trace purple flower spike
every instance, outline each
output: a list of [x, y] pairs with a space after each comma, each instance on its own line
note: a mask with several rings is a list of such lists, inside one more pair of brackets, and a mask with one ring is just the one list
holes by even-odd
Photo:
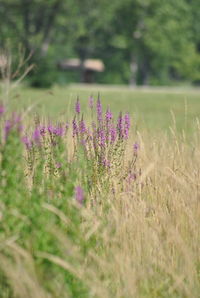
[[126, 113], [124, 117], [124, 133], [125, 139], [128, 139], [129, 132], [130, 126], [130, 117], [128, 113]]
[[93, 96], [90, 96], [89, 99], [89, 106], [92, 110], [94, 106], [94, 100]]
[[102, 107], [100, 99], [98, 97], [97, 104], [97, 118], [99, 123], [103, 122], [102, 121]]
[[32, 145], [32, 143], [30, 139], [26, 136], [24, 136], [23, 138], [22, 136], [22, 141], [26, 146], [26, 147], [28, 150], [31, 149]]
[[82, 134], [86, 133], [87, 130], [86, 129], [85, 123], [83, 119], [83, 116], [79, 124], [79, 132]]
[[33, 139], [38, 145], [40, 142], [40, 130], [37, 128], [36, 128], [33, 133]]
[[106, 115], [105, 114], [106, 122], [109, 122], [113, 117], [112, 113], [109, 108], [107, 108]]
[[113, 125], [110, 129], [111, 145], [112, 144], [115, 142], [117, 134], [116, 129]]
[[63, 127], [61, 126], [57, 126], [59, 127], [56, 127], [53, 129], [53, 133], [57, 136], [62, 136], [64, 132]]
[[78, 97], [77, 100], [75, 107], [75, 110], [77, 114], [80, 114], [80, 102]]
[[80, 187], [82, 186], [78, 186], [76, 187], [75, 188], [75, 197], [77, 202], [81, 204], [83, 203], [84, 199], [84, 193], [82, 188]]
[[117, 131], [118, 129], [119, 138], [123, 138], [123, 123], [122, 112], [120, 112], [117, 122]]
[[106, 136], [105, 132], [103, 128], [98, 128], [97, 133], [99, 144], [100, 147], [105, 147], [106, 143]]
[[49, 124], [47, 130], [48, 128], [48, 132], [51, 134], [53, 134], [53, 126], [50, 124]]
[[101, 147], [105, 147], [106, 141], [106, 136], [104, 131], [101, 127], [98, 132], [98, 135], [100, 143], [99, 142], [100, 146]]

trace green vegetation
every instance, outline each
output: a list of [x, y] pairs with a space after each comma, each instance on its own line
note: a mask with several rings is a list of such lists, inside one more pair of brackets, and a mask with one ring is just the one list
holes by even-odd
[[[163, 92], [106, 88], [101, 88], [103, 112], [101, 102], [88, 97], [90, 93], [97, 91], [81, 86], [74, 86], [69, 88], [62, 89], [55, 87], [51, 91], [43, 90], [22, 89], [18, 98], [16, 93], [8, 106], [0, 105], [0, 276], [0, 294], [2, 298], [109, 297], [198, 297], [200, 290], [199, 270], [200, 266], [199, 229], [199, 163], [200, 129], [199, 122], [194, 123], [199, 103], [197, 90], [186, 91], [185, 95], [171, 90]], [[168, 135], [164, 133], [169, 124], [171, 108], [174, 112], [180, 131], [187, 128], [190, 132], [190, 143], [185, 134], [178, 134], [173, 123]], [[187, 108], [184, 107], [187, 93]], [[120, 110], [126, 112], [119, 115]], [[81, 99], [76, 99], [78, 93]], [[131, 118], [131, 128], [128, 126]], [[39, 102], [40, 106], [33, 106]]]
[[173, 112], [176, 119], [176, 125], [179, 132], [183, 130], [191, 132], [193, 128], [200, 111], [200, 94], [199, 89], [164, 88], [158, 89], [151, 88], [137, 89], [131, 89], [124, 87], [108, 87], [99, 85], [99, 86], [72, 85], [66, 88], [55, 87], [50, 90], [46, 90], [24, 89], [20, 90], [20, 96], [16, 93], [12, 101], [13, 108], [21, 109], [29, 106], [33, 106], [31, 113], [35, 114], [36, 110], [40, 115], [44, 115], [56, 118], [65, 113], [66, 117], [72, 116], [73, 105], [78, 95], [79, 96], [84, 110], [88, 103], [88, 97], [92, 94], [96, 97], [99, 91], [104, 106], [110, 106], [116, 115], [120, 111], [129, 111], [134, 123], [134, 129], [148, 129], [150, 133], [157, 133], [169, 130], [169, 126], [173, 126]]
[[33, 0], [5, 0], [0, 0], [0, 37], [0, 47], [6, 49], [8, 44], [12, 42], [13, 53], [15, 57], [17, 47], [20, 43], [28, 53], [34, 53], [32, 60], [37, 66], [28, 81], [35, 87], [49, 86], [55, 82], [62, 83], [68, 83], [73, 80], [80, 81], [82, 77], [82, 68], [77, 76], [72, 73], [63, 73], [58, 70], [57, 65], [62, 59], [79, 58], [82, 62], [89, 58], [97, 58], [103, 60], [106, 66], [105, 73], [101, 73], [96, 76], [96, 81], [100, 83], [143, 85], [172, 85], [182, 81], [199, 85], [200, 77], [200, 36], [199, 32], [200, 24], [199, 0], [170, 0], [166, 1], [154, 0], [115, 0], [111, 2], [104, 0], [67, 0]]

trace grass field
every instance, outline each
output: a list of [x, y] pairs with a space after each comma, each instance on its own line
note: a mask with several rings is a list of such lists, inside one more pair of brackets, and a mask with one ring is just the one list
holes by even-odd
[[[200, 291], [200, 200], [200, 172], [199, 168], [200, 154], [200, 124], [198, 120], [200, 109], [200, 95], [198, 90], [158, 89], [141, 89], [131, 90], [124, 88], [73, 85], [67, 88], [54, 87], [50, 90], [19, 89], [11, 99], [9, 107], [0, 105], [0, 298], [91, 298], [154, 298], [158, 297], [169, 298], [198, 298]], [[96, 102], [90, 101], [90, 108], [87, 100], [92, 93]], [[103, 104], [96, 99], [99, 91]], [[81, 99], [76, 102], [77, 94]]]
[[129, 111], [135, 125], [139, 129], [147, 129], [150, 133], [168, 130], [170, 126], [174, 125], [173, 116], [176, 120], [176, 126], [179, 131], [183, 130], [191, 132], [193, 128], [197, 118], [200, 114], [200, 89], [162, 88], [142, 88], [132, 89], [125, 87], [111, 87], [75, 85], [70, 86], [65, 88], [55, 87], [50, 90], [24, 89], [16, 97], [13, 101], [14, 108], [18, 108], [24, 106], [34, 105], [33, 111], [37, 111], [41, 114], [57, 117], [62, 114], [70, 113], [77, 96], [79, 96], [82, 103], [83, 107], [87, 105], [89, 96], [92, 94], [97, 97], [99, 91], [102, 102], [104, 106], [110, 106], [112, 110], [117, 112], [118, 114], [120, 110]]

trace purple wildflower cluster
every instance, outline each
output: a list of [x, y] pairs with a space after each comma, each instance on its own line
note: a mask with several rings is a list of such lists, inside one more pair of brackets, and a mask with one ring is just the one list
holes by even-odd
[[110, 108], [107, 108], [105, 117], [106, 119], [106, 123], [108, 123], [112, 120], [113, 116], [111, 110], [110, 112]]
[[[116, 147], [121, 146], [127, 140], [129, 136], [130, 122], [130, 117], [127, 112], [124, 116], [121, 111], [116, 122], [115, 121], [111, 110], [109, 106], [104, 114], [99, 96], [96, 103], [96, 117], [97, 121], [92, 121], [91, 126], [86, 125], [83, 116], [80, 119], [81, 108], [79, 98], [75, 105], [75, 115], [72, 123], [73, 137], [79, 144], [83, 145], [88, 158], [97, 160], [99, 165], [103, 166], [105, 168], [109, 168], [111, 165], [111, 159]], [[94, 98], [90, 96], [89, 101], [89, 106], [92, 110], [94, 106]]]
[[4, 139], [6, 140], [11, 132], [15, 131], [16, 132], [20, 135], [23, 129], [22, 123], [21, 120], [21, 116], [14, 112], [13, 114], [12, 112], [12, 116], [11, 119], [6, 120], [4, 126]]
[[[130, 126], [130, 118], [127, 112], [124, 117], [121, 112], [117, 120], [117, 124], [115, 124], [113, 119], [113, 115], [109, 107], [105, 113], [105, 117], [103, 117], [103, 113], [102, 106], [100, 99], [98, 98], [96, 105], [97, 123], [93, 122], [92, 125], [92, 129], [87, 128], [85, 123], [83, 117], [79, 121], [75, 115], [72, 123], [73, 129], [73, 137], [78, 136], [80, 137], [87, 133], [86, 138], [87, 138], [90, 131], [92, 131], [92, 135], [87, 139], [93, 140], [93, 143], [100, 145], [100, 147], [105, 147], [106, 144], [113, 143], [118, 139], [124, 140], [128, 139], [129, 132]], [[76, 113], [80, 114], [80, 102], [77, 100], [75, 108]], [[89, 105], [91, 108], [91, 101], [89, 101]], [[93, 97], [92, 99], [92, 108], [93, 106]], [[76, 108], [78, 103], [78, 109]]]
[[[34, 158], [35, 151], [40, 154], [38, 155], [44, 157], [45, 167], [56, 169], [59, 176], [64, 172], [64, 167], [68, 161], [62, 159], [61, 155], [66, 156], [66, 150], [65, 137], [72, 128], [72, 134], [74, 149], [74, 157], [78, 157], [79, 152], [78, 147], [82, 148], [87, 162], [89, 162], [93, 172], [90, 178], [91, 182], [93, 175], [97, 175], [94, 181], [98, 181], [99, 177], [103, 177], [107, 173], [112, 173], [113, 169], [118, 167], [118, 172], [122, 171], [120, 161], [124, 157], [125, 145], [129, 137], [130, 123], [130, 117], [128, 112], [123, 115], [121, 111], [116, 121], [109, 106], [104, 112], [99, 95], [95, 104], [93, 96], [90, 96], [88, 104], [92, 114], [92, 120], [91, 124], [86, 123], [85, 119], [81, 110], [81, 104], [78, 97], [75, 106], [75, 114], [71, 124], [69, 122], [53, 125], [52, 123], [42, 124], [38, 121], [31, 133], [27, 133], [23, 128], [21, 118], [18, 114], [13, 113], [11, 119], [5, 121], [3, 130], [5, 142], [13, 129], [19, 133], [20, 139], [25, 146], [28, 158], [30, 158], [30, 164]], [[75, 188], [75, 197], [78, 203], [82, 204], [84, 200], [84, 192], [80, 185]], [[136, 172], [129, 169], [126, 179], [129, 184], [136, 179]], [[136, 143], [133, 146], [133, 160], [136, 160], [140, 144]], [[5, 110], [4, 106], [0, 104], [0, 116], [4, 114]], [[70, 161], [73, 162], [73, 157]]]
[[61, 125], [52, 126], [54, 125], [50, 124], [48, 126], [42, 125], [44, 126], [37, 126], [34, 130], [31, 137], [29, 137], [26, 135], [22, 137], [22, 141], [26, 146], [27, 149], [30, 149], [34, 146], [32, 145], [36, 145], [40, 146], [45, 138], [50, 138], [52, 145], [56, 145], [56, 138], [58, 137], [62, 137], [68, 129], [68, 122], [64, 128], [64, 126], [60, 124]]
[[97, 119], [99, 124], [101, 124], [103, 119], [102, 118], [102, 105], [100, 100], [98, 97], [97, 103], [97, 107], [96, 105], [97, 109]]
[[[85, 151], [91, 158], [96, 157], [99, 163], [109, 168], [111, 162], [108, 155], [111, 155], [112, 148], [119, 146], [127, 140], [129, 136], [130, 124], [130, 117], [128, 113], [123, 116], [121, 111], [115, 123], [113, 114], [110, 108], [108, 107], [104, 115], [101, 101], [99, 95], [96, 104], [96, 117], [97, 121], [92, 122], [91, 126], [87, 126], [82, 114], [81, 117], [81, 105], [78, 97], [75, 106], [75, 115], [72, 122], [72, 137], [79, 142], [77, 142], [85, 147]], [[26, 135], [22, 136], [21, 140], [25, 145], [27, 149], [31, 149], [35, 145], [41, 145], [46, 138], [50, 139], [52, 145], [56, 145], [58, 137], [62, 138], [65, 134], [69, 127], [69, 122], [65, 125], [61, 124], [55, 125], [50, 124], [48, 125], [37, 125], [30, 136]], [[21, 118], [13, 112], [12, 119], [5, 122], [4, 130], [5, 140], [13, 127], [15, 127], [20, 132], [22, 131]], [[93, 95], [89, 97], [89, 108], [93, 110], [95, 108]], [[0, 104], [0, 116], [5, 112], [5, 107]], [[134, 154], [136, 155], [139, 148], [138, 144], [134, 144]]]
[[118, 135], [120, 139], [128, 139], [130, 126], [130, 117], [128, 113], [127, 112], [123, 118], [121, 111], [120, 113], [117, 121], [117, 129]]
[[32, 146], [32, 142], [31, 141], [27, 136], [23, 136], [22, 139], [22, 141], [25, 145], [28, 150], [30, 150]]

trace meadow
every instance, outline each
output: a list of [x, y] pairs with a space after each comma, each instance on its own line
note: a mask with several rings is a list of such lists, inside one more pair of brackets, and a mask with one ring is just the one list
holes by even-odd
[[24, 88], [13, 91], [9, 103], [0, 105], [0, 262], [0, 297], [40, 298], [47, 297], [126, 297], [199, 297], [200, 289], [200, 229], [199, 225], [200, 211], [200, 173], [199, 169], [200, 151], [200, 123], [198, 119], [200, 110], [200, 94], [198, 89], [130, 89], [123, 87], [109, 87], [73, 85], [67, 88], [55, 87], [50, 90], [36, 90]]
[[73, 105], [78, 95], [82, 103], [83, 110], [87, 105], [87, 101], [90, 95], [96, 96], [100, 93], [102, 103], [105, 107], [110, 106], [116, 116], [122, 110], [129, 111], [130, 115], [134, 122], [133, 128], [148, 130], [150, 133], [157, 132], [166, 132], [172, 124], [175, 118], [176, 122], [176, 126], [179, 131], [184, 130], [191, 132], [198, 117], [200, 112], [200, 89], [196, 88], [169, 88], [165, 87], [147, 88], [146, 87], [133, 89], [121, 86], [109, 86], [72, 84], [67, 87], [54, 87], [50, 89], [36, 89], [26, 88], [15, 90], [12, 102], [13, 109], [19, 109], [27, 107], [33, 107], [33, 111], [45, 116], [58, 117], [64, 113], [68, 117], [72, 111], [73, 114]]

